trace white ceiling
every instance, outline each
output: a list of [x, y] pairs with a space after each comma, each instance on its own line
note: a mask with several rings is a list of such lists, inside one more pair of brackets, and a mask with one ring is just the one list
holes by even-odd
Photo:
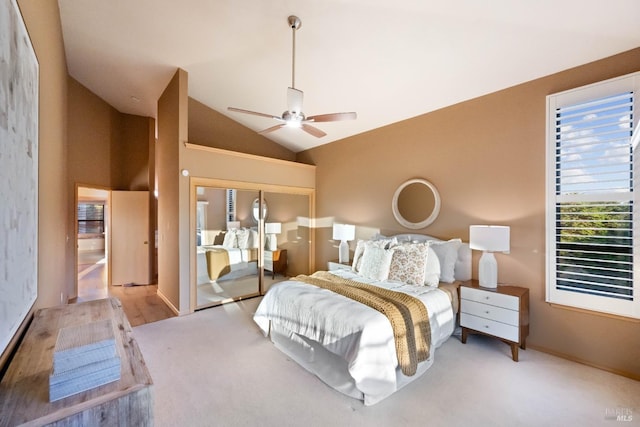
[[296, 87], [305, 93], [303, 110], [307, 116], [334, 112], [357, 111], [358, 120], [316, 124], [329, 135], [319, 140], [298, 129], [283, 128], [264, 136], [296, 152], [341, 139], [640, 46], [640, 0], [485, 0], [432, 1], [428, 0], [108, 0], [59, 0], [69, 74], [122, 113], [156, 117], [157, 101], [178, 66], [189, 73], [189, 96], [255, 131], [277, 124], [274, 120], [226, 111], [231, 106], [280, 116], [286, 108], [286, 92], [291, 83], [291, 51], [292, 35], [286, 20], [289, 15], [299, 16], [303, 25], [296, 34]]

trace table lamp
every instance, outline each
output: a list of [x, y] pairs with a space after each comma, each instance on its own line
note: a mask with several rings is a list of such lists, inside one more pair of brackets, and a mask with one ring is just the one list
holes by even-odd
[[265, 233], [267, 236], [267, 249], [271, 251], [277, 250], [277, 237], [276, 235], [281, 233], [281, 223], [265, 223]]
[[483, 254], [479, 261], [478, 277], [480, 286], [488, 288], [497, 288], [497, 263], [493, 253], [498, 252], [508, 253], [510, 249], [510, 227], [506, 226], [480, 225], [471, 225], [469, 243], [471, 249], [482, 250]]
[[349, 246], [347, 241], [354, 240], [355, 236], [355, 226], [347, 224], [341, 224], [333, 223], [333, 239], [342, 241], [339, 246], [339, 263], [349, 263]]

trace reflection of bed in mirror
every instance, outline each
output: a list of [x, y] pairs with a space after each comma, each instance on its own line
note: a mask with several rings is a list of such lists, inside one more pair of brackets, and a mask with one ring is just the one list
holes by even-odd
[[256, 295], [259, 291], [258, 268], [258, 236], [256, 230], [246, 229], [232, 229], [228, 231], [217, 232], [219, 239], [206, 239], [205, 243], [217, 243], [215, 244], [205, 244], [197, 247], [197, 305], [202, 308]]
[[257, 274], [258, 250], [258, 234], [255, 229], [229, 229], [224, 235], [224, 242], [220, 245], [202, 245], [197, 247], [197, 270], [198, 284], [235, 279], [246, 276]]

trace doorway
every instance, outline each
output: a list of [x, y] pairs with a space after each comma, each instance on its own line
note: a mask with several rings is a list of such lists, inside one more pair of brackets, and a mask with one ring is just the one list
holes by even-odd
[[77, 301], [80, 302], [104, 298], [108, 297], [109, 271], [109, 247], [108, 243], [109, 223], [109, 211], [110, 193], [108, 189], [77, 185], [76, 190], [76, 210], [75, 217], [76, 231]]

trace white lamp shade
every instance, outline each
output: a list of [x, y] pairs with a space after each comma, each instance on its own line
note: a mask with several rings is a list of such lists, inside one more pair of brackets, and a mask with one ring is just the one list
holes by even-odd
[[281, 223], [266, 223], [265, 226], [265, 233], [268, 234], [280, 234], [281, 232]]
[[240, 227], [240, 221], [230, 221], [228, 222], [227, 223], [227, 230], [235, 229], [239, 229]]
[[333, 240], [347, 241], [354, 240], [355, 236], [355, 226], [348, 224], [341, 224], [333, 223]]
[[469, 243], [471, 249], [480, 250], [487, 252], [509, 252], [510, 248], [510, 227], [506, 226], [482, 225], [471, 225]]

